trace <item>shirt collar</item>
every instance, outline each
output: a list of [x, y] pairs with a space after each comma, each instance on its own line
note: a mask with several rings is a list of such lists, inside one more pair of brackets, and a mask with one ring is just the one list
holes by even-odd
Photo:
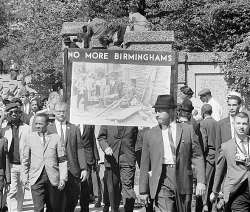
[[211, 116], [207, 116], [203, 119], [206, 120], [208, 118], [212, 117]]
[[[241, 141], [237, 135], [236, 133], [235, 138], [237, 143], [240, 144], [241, 144], [242, 139]], [[243, 141], [243, 143], [248, 143], [249, 141], [248, 135]]]
[[[55, 124], [58, 126], [60, 126], [61, 124], [61, 122], [59, 122], [56, 118], [55, 120]], [[66, 121], [65, 119], [62, 123], [63, 126], [64, 125], [66, 125]]]

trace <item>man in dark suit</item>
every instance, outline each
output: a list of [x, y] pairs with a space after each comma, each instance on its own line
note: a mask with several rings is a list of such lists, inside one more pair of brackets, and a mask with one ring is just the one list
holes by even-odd
[[175, 111], [176, 105], [173, 97], [169, 95], [159, 95], [154, 106], [157, 120], [159, 125], [151, 129], [145, 133], [142, 152], [139, 186], [140, 195], [145, 205], [147, 205], [150, 197], [155, 201], [155, 205], [161, 211], [170, 211], [191, 212], [191, 201], [193, 189], [193, 171], [191, 165], [193, 164], [196, 172], [197, 180], [196, 195], [203, 195], [205, 192], [205, 166], [202, 151], [197, 137], [191, 124], [176, 123], [175, 118]]
[[138, 127], [138, 131], [137, 138], [136, 142], [135, 147], [136, 160], [139, 167], [140, 169], [141, 157], [142, 149], [143, 141], [143, 137], [146, 131], [150, 129], [149, 127]]
[[65, 212], [73, 212], [77, 204], [80, 193], [80, 181], [85, 181], [87, 178], [87, 164], [84, 146], [81, 139], [80, 130], [77, 126], [66, 121], [66, 117], [67, 107], [66, 103], [60, 102], [55, 104], [55, 112], [54, 110], [55, 117], [55, 121], [48, 125], [48, 133], [56, 133], [60, 135], [62, 143], [64, 144], [66, 155], [68, 162], [68, 180], [65, 185], [65, 189], [64, 189], [66, 201]]
[[[133, 211], [135, 199], [136, 197], [134, 189], [135, 164], [136, 162], [135, 149], [135, 145], [137, 134], [137, 127], [126, 126], [101, 126], [99, 134], [98, 139], [100, 146], [105, 153], [105, 159], [104, 163], [105, 167], [105, 179], [107, 182], [107, 186], [109, 195], [109, 199], [112, 212], [119, 212], [119, 207], [121, 194], [120, 183], [121, 181], [122, 192], [123, 196], [124, 212], [131, 212]], [[107, 212], [110, 206], [106, 204], [103, 211]]]
[[235, 114], [239, 112], [241, 105], [241, 99], [239, 96], [233, 95], [229, 95], [228, 98], [228, 102], [229, 116], [219, 121], [218, 122], [218, 123], [216, 131], [216, 143], [215, 141], [216, 149], [216, 159], [218, 158], [219, 150], [221, 146], [221, 144], [228, 141], [233, 138], [235, 133], [234, 130], [234, 118]]
[[[81, 191], [80, 200], [81, 212], [89, 212], [90, 194], [90, 192], [92, 184], [90, 182], [91, 178], [92, 170], [96, 170], [96, 169], [98, 165], [97, 163], [100, 158], [99, 159], [99, 154], [97, 149], [94, 131], [95, 133], [95, 127], [92, 125], [81, 125], [80, 128], [82, 133], [81, 136], [82, 143], [84, 148], [87, 161], [88, 171], [88, 175], [86, 180], [81, 183]], [[96, 174], [96, 173], [97, 172], [93, 173]]]
[[211, 201], [215, 201], [218, 197], [218, 193], [221, 189], [222, 184], [223, 182], [223, 192], [224, 200], [226, 204], [226, 211], [241, 212], [250, 212], [249, 186], [249, 170], [250, 165], [249, 146], [249, 138], [247, 134], [249, 130], [249, 118], [247, 114], [243, 112], [238, 112], [234, 117], [234, 121], [235, 137], [224, 143], [222, 143], [217, 163], [213, 188], [213, 193], [211, 193], [210, 198]]
[[201, 109], [201, 113], [204, 120], [203, 119], [200, 123], [200, 131], [202, 135], [203, 140], [204, 152], [205, 163], [206, 173], [206, 184], [207, 186], [205, 195], [202, 197], [203, 201], [203, 211], [215, 211], [217, 210], [214, 207], [213, 210], [212, 210], [212, 206], [208, 198], [212, 190], [213, 183], [215, 170], [215, 141], [216, 135], [217, 121], [216, 121], [211, 117], [212, 111], [212, 106], [208, 104], [204, 104]]

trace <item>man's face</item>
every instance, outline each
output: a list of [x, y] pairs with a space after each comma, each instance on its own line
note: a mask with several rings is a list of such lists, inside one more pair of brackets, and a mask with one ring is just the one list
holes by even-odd
[[16, 107], [17, 108], [13, 108], [8, 111], [8, 113], [10, 117], [10, 119], [14, 121], [14, 120], [18, 120], [20, 117], [20, 110]]
[[56, 120], [59, 120], [57, 121], [61, 122], [65, 121], [66, 117], [67, 107], [65, 106], [56, 105], [55, 108], [54, 112]]
[[30, 99], [34, 98], [34, 94], [30, 94], [29, 96], [29, 100], [32, 100]]
[[38, 105], [37, 101], [32, 101], [31, 103], [31, 107], [32, 111], [37, 112], [38, 110]]
[[7, 98], [9, 101], [13, 101], [12, 100], [14, 97], [10, 95], [9, 94]]
[[172, 117], [173, 120], [174, 109], [173, 111], [173, 109], [161, 108], [156, 108], [155, 110], [156, 114], [156, 118], [159, 124], [162, 125], [168, 125], [170, 122]]
[[47, 127], [48, 123], [47, 124], [44, 117], [37, 116], [35, 119], [35, 128], [38, 133], [45, 133], [47, 131]]
[[22, 103], [24, 104], [26, 99], [28, 98], [24, 95], [22, 95], [21, 98]]
[[179, 122], [184, 123], [189, 123], [189, 121], [187, 117], [180, 116], [179, 118]]
[[187, 95], [181, 92], [181, 96], [180, 96], [183, 101], [187, 96]]
[[240, 108], [240, 104], [238, 104], [238, 100], [234, 99], [229, 99], [228, 102], [228, 106], [229, 112], [232, 117], [234, 117], [236, 113], [238, 113]]
[[207, 95], [201, 95], [200, 98], [203, 103], [207, 103], [208, 102], [208, 98]]
[[234, 124], [235, 130], [238, 135], [247, 135], [247, 134], [249, 130], [249, 125], [248, 118], [235, 117]]

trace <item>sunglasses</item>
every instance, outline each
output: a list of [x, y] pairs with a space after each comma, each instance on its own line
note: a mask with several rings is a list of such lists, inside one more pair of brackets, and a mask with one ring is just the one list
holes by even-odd
[[11, 115], [15, 113], [16, 115], [18, 112], [18, 110], [16, 109], [14, 110], [10, 110], [9, 113]]

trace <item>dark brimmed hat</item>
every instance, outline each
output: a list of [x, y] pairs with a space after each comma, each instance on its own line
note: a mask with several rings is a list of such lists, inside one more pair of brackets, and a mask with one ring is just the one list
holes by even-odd
[[3, 103], [6, 107], [10, 102], [7, 98], [4, 99], [3, 98]]
[[64, 43], [70, 43], [71, 41], [70, 37], [69, 36], [65, 36], [67, 37], [64, 37]]
[[10, 109], [17, 108], [18, 108], [18, 105], [15, 103], [9, 103], [6, 107], [6, 111], [7, 113]]
[[157, 98], [157, 100], [154, 106], [152, 107], [155, 108], [175, 108], [178, 106], [175, 103], [174, 97], [173, 97], [170, 95], [159, 95]]
[[17, 103], [18, 102], [22, 107], [23, 104], [21, 100], [21, 99], [15, 97], [15, 99], [14, 97], [11, 101], [11, 103]]
[[185, 99], [182, 103], [180, 109], [181, 110], [186, 111], [191, 113], [194, 108], [192, 105], [192, 103], [189, 99]]
[[184, 86], [180, 88], [180, 91], [186, 95], [193, 95], [194, 93], [190, 87], [188, 86]]

